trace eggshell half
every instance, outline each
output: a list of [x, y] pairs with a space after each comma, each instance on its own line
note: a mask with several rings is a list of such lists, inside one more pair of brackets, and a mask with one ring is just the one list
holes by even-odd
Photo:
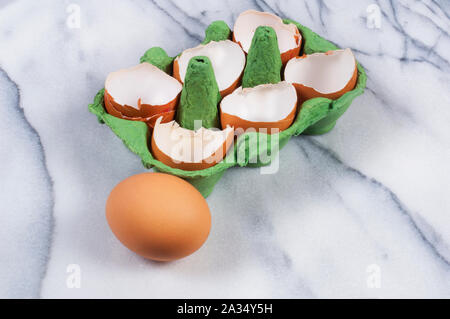
[[162, 113], [168, 112], [174, 110], [177, 105], [182, 86], [177, 80], [155, 66], [149, 63], [144, 62], [136, 66], [110, 73], [105, 82], [105, 100], [108, 100], [121, 115], [133, 118], [147, 118]]
[[330, 51], [324, 53], [316, 53], [291, 59], [287, 64], [284, 72], [285, 80], [294, 85], [298, 93], [300, 103], [312, 98], [319, 97], [323, 97], [331, 99], [336, 99], [355, 87], [357, 79], [357, 69], [355, 57], [350, 49]]
[[173, 72], [173, 76], [183, 84], [186, 72], [190, 59], [196, 56], [206, 56], [210, 59], [221, 96], [223, 97], [232, 92], [239, 84], [245, 65], [245, 55], [240, 46], [234, 42], [229, 40], [225, 40], [221, 41], [212, 41], [206, 44], [200, 44], [199, 46], [183, 51], [174, 61]]
[[104, 104], [106, 109], [108, 113], [116, 117], [128, 120], [145, 122], [150, 128], [154, 128], [155, 123], [158, 118], [162, 118], [161, 123], [165, 123], [173, 120], [175, 116], [175, 110], [171, 110], [155, 114], [151, 116], [146, 117], [134, 116], [128, 116], [124, 115], [116, 108], [114, 103], [111, 100], [111, 98], [105, 90], [104, 99]]
[[151, 147], [154, 158], [171, 167], [189, 171], [205, 169], [221, 162], [234, 142], [234, 132], [231, 127], [227, 127], [223, 130], [217, 130], [201, 128], [195, 131], [182, 128], [174, 121], [162, 124], [159, 118], [152, 133]]
[[266, 12], [261, 12], [253, 10], [248, 10], [241, 13], [236, 20], [233, 32], [233, 41], [239, 43], [244, 51], [244, 52], [248, 53], [255, 31], [258, 26], [268, 26], [273, 28], [277, 34], [278, 44], [283, 65], [293, 57], [299, 55], [301, 45], [302, 37], [297, 27], [293, 24], [285, 24], [281, 18], [273, 14]]
[[111, 230], [121, 243], [134, 252], [146, 258], [159, 261], [170, 261], [185, 257], [191, 254], [201, 247], [209, 235], [211, 224], [211, 217], [209, 208], [205, 199], [192, 185], [182, 179], [175, 176], [161, 173], [142, 173], [127, 178], [114, 187], [110, 194], [106, 203], [106, 217]]
[[276, 128], [280, 131], [287, 129], [293, 122], [296, 116], [297, 102], [297, 94], [293, 85], [283, 81], [276, 84], [265, 84], [256, 86], [252, 88], [237, 88], [234, 92], [223, 99], [220, 105], [221, 124], [224, 126], [230, 126], [236, 129], [241, 128], [245, 130], [252, 128], [259, 132], [262, 129], [268, 129], [266, 133], [273, 133], [270, 129]]

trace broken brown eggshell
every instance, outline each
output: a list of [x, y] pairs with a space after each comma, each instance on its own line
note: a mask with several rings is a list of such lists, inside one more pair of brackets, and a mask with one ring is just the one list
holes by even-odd
[[297, 91], [300, 104], [309, 99], [317, 97], [321, 97], [328, 98], [333, 100], [338, 98], [355, 87], [357, 78], [357, 64], [351, 49], [347, 49], [330, 51], [323, 53], [316, 53], [292, 58], [287, 64], [284, 71], [284, 75], [285, 81], [293, 84]]
[[253, 129], [256, 131], [266, 130], [268, 134], [273, 133], [277, 133], [286, 129], [293, 123], [297, 112], [297, 94], [293, 85], [284, 81], [274, 84], [264, 84], [249, 88], [244, 88], [240, 87], [221, 101], [220, 106], [220, 117], [222, 125], [234, 127], [235, 130], [241, 129], [246, 130]]
[[240, 46], [234, 42], [229, 40], [225, 40], [221, 41], [211, 41], [206, 44], [201, 44], [196, 47], [185, 50], [174, 60], [173, 69], [173, 76], [183, 84], [190, 59], [196, 56], [207, 56], [211, 62], [214, 73], [221, 96], [224, 97], [229, 94], [239, 85], [246, 62], [246, 57]]
[[292, 58], [299, 55], [302, 41], [302, 37], [297, 27], [293, 23], [285, 24], [281, 18], [273, 14], [266, 12], [261, 12], [253, 10], [247, 10], [239, 15], [234, 25], [233, 34], [233, 41], [237, 42], [242, 48], [247, 55], [248, 51], [249, 51], [256, 28], [260, 26], [268, 26], [273, 28], [277, 34], [278, 46], [280, 51], [282, 63], [284, 65]]
[[129, 116], [125, 115], [119, 111], [116, 107], [114, 102], [105, 89], [104, 100], [104, 106], [108, 113], [116, 117], [128, 120], [145, 122], [150, 128], [153, 128], [157, 119], [162, 116], [162, 121], [163, 123], [171, 121], [175, 116], [175, 110], [170, 110], [155, 114], [147, 117], [133, 116]]
[[150, 127], [154, 126], [156, 119], [162, 116], [164, 122], [172, 120], [175, 114], [175, 110], [177, 105], [182, 87], [178, 81], [155, 66], [145, 62], [135, 66], [110, 73], [105, 82], [104, 104], [107, 111], [113, 116], [124, 119], [146, 122]]
[[157, 119], [153, 132], [151, 140], [151, 146], [152, 152], [155, 158], [170, 167], [189, 171], [200, 170], [213, 166], [223, 160], [234, 141], [234, 130], [229, 126], [222, 130], [207, 129], [202, 127], [197, 130], [191, 130], [180, 127], [178, 123], [174, 121], [166, 123], [162, 123], [161, 119]]

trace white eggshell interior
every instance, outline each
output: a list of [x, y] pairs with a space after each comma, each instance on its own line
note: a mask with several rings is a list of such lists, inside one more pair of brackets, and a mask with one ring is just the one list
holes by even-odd
[[284, 74], [287, 82], [292, 83], [296, 83], [313, 88], [317, 91], [325, 94], [337, 92], [343, 89], [351, 79], [355, 71], [356, 63], [354, 56], [350, 48], [334, 51], [329, 54], [321, 53], [315, 53], [302, 58], [293, 58], [287, 62]]
[[[281, 53], [288, 51], [300, 45], [301, 36], [297, 31], [295, 24], [284, 24], [281, 18], [270, 13], [252, 10], [248, 10], [240, 14], [235, 22], [233, 34], [236, 41], [240, 43], [244, 51], [248, 53], [256, 29], [260, 26], [269, 26], [273, 28], [277, 35], [279, 49]], [[298, 40], [296, 40], [296, 35], [298, 36]]]
[[161, 124], [161, 118], [159, 118], [156, 123], [153, 133], [153, 138], [159, 150], [177, 162], [198, 163], [214, 154], [218, 150], [222, 151], [222, 146], [226, 141], [228, 136], [233, 133], [233, 129], [230, 127], [220, 130], [207, 129], [203, 127], [195, 131], [186, 129], [179, 126], [177, 122], [173, 121]]
[[138, 65], [125, 69], [110, 73], [107, 77], [105, 83], [105, 88], [112, 97], [116, 103], [123, 105], [127, 105], [138, 109], [138, 100], [141, 99], [141, 104], [158, 105], [164, 105], [174, 100], [181, 90], [183, 86], [177, 80], [155, 66], [145, 62]]
[[245, 66], [246, 57], [241, 47], [235, 42], [228, 40], [222, 41], [212, 41], [205, 45], [200, 45], [196, 47], [183, 51], [181, 55], [177, 58], [179, 66], [180, 79], [184, 82], [188, 65], [190, 59], [196, 56], [206, 56], [210, 59], [214, 72], [218, 86], [220, 91], [227, 89], [239, 78]]
[[231, 94], [226, 96], [222, 101], [220, 105], [222, 112], [233, 115], [245, 120], [255, 122], [276, 122], [284, 119], [292, 112], [296, 105], [297, 97], [295, 87], [291, 84], [284, 81], [275, 84], [265, 84], [250, 88], [245, 88], [239, 87]]

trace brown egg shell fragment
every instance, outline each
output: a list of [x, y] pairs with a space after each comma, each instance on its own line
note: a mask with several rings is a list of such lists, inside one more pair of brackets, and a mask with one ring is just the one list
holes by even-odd
[[176, 162], [170, 157], [160, 150], [154, 140], [153, 135], [152, 137], [151, 144], [152, 152], [155, 158], [170, 167], [179, 169], [183, 170], [192, 171], [205, 169], [213, 166], [220, 162], [223, 158], [220, 154], [226, 154], [228, 150], [233, 143], [233, 134], [230, 134], [226, 141], [224, 142], [221, 150], [216, 152], [208, 158], [198, 163]]
[[[205, 158], [198, 162], [192, 162], [180, 160], [175, 160], [163, 151], [162, 151], [157, 142], [155, 138], [155, 134], [158, 134], [157, 130], [158, 128], [156, 127], [153, 132], [151, 140], [151, 148], [153, 156], [158, 160], [166, 165], [170, 167], [179, 169], [183, 170], [192, 171], [205, 169], [213, 166], [222, 161], [233, 144], [234, 140], [234, 130], [230, 128], [227, 128], [229, 131], [222, 145], [217, 148], [211, 155]], [[158, 120], [157, 123], [155, 126], [158, 125]], [[163, 124], [162, 122], [159, 124]]]
[[289, 60], [295, 57], [299, 56], [301, 45], [301, 41], [300, 44], [296, 47], [289, 50], [285, 52], [281, 53], [281, 58], [283, 66], [286, 65]]
[[141, 104], [140, 98], [138, 101], [139, 110], [127, 105], [122, 105], [115, 102], [111, 95], [105, 89], [105, 104], [107, 99], [111, 105], [118, 111], [123, 115], [132, 118], [146, 118], [154, 116], [159, 114], [168, 112], [176, 110], [180, 96], [180, 92], [173, 100], [168, 103], [164, 105], [157, 105]]
[[219, 92], [222, 98], [223, 98], [228, 95], [232, 93], [240, 84], [242, 79], [243, 73], [243, 71], [237, 80], [230, 86], [226, 89]]
[[[274, 84], [264, 84], [251, 88], [239, 88], [222, 100], [220, 106], [220, 117], [222, 126], [232, 126], [236, 130], [240, 129], [247, 130], [252, 129], [252, 130], [264, 132], [270, 134], [285, 130], [293, 123], [297, 113], [297, 94], [293, 85], [284, 81]], [[278, 131], [272, 131], [272, 129], [278, 129]]]
[[269, 22], [265, 23], [259, 23], [252, 26], [254, 30], [250, 33], [254, 34], [257, 26], [268, 26], [273, 28], [279, 37], [281, 30], [291, 32], [295, 45], [293, 46], [291, 45], [286, 48], [285, 49], [285, 45], [281, 46], [281, 39], [278, 40], [282, 63], [284, 65], [292, 58], [298, 56], [300, 52], [302, 42], [302, 38], [301, 34], [298, 29], [294, 24], [285, 24], [281, 18], [271, 13], [265, 12], [261, 12], [253, 10], [247, 10], [239, 15], [235, 23], [234, 29], [232, 35], [232, 40], [240, 45], [244, 52], [247, 54], [249, 49], [249, 43], [251, 43], [252, 37], [246, 40], [248, 48], [238, 39], [236, 37], [236, 25], [240, 25], [243, 24], [242, 19], [249, 18], [256, 18], [254, 17], [264, 18]]
[[105, 90], [104, 100], [104, 104], [106, 109], [108, 113], [118, 118], [128, 120], [145, 122], [150, 128], [153, 128], [157, 119], [162, 116], [162, 123], [170, 122], [174, 119], [175, 115], [175, 110], [171, 110], [155, 114], [148, 117], [132, 116], [128, 116], [121, 113], [115, 106], [116, 103], [114, 104], [110, 95]]
[[175, 59], [173, 63], [173, 77], [178, 80], [182, 85], [183, 83], [182, 79], [181, 81], [179, 66], [178, 59]]
[[[287, 76], [286, 72], [289, 72], [290, 65], [288, 64], [285, 70], [285, 80], [292, 83], [296, 89], [298, 97], [299, 103], [300, 104], [307, 100], [312, 98], [321, 97], [328, 98], [334, 100], [340, 97], [344, 94], [354, 89], [356, 85], [357, 79], [357, 65], [355, 59], [352, 66], [353, 68], [353, 72], [350, 78], [342, 88], [337, 91], [326, 93], [320, 92], [313, 87], [292, 81], [291, 80], [292, 75]], [[342, 52], [346, 51], [352, 54], [350, 49], [343, 50], [330, 51], [323, 53], [315, 53], [316, 55], [320, 54], [324, 56], [330, 56], [338, 52]], [[308, 58], [308, 55], [304, 55], [302, 56], [293, 58], [289, 63], [295, 63], [295, 61], [303, 60]], [[330, 76], [336, 76], [331, 73], [327, 74]]]
[[[180, 69], [180, 61], [183, 57], [184, 52], [190, 56], [207, 56], [211, 61], [218, 86], [219, 86], [220, 94], [222, 98], [234, 91], [240, 84], [244, 71], [246, 60], [246, 54], [239, 46], [239, 52], [230, 52], [230, 56], [233, 54], [241, 54], [241, 61], [237, 61], [237, 59], [233, 58], [229, 60], [231, 62], [237, 62], [236, 66], [235, 79], [232, 83], [225, 88], [223, 88], [221, 77], [225, 71], [230, 71], [230, 64], [228, 63], [225, 68], [220, 69], [212, 53], [213, 50], [218, 50], [220, 46], [226, 47], [231, 45], [235, 46], [234, 42], [229, 40], [217, 41], [219, 42], [212, 41], [207, 44], [202, 44], [193, 48], [185, 50], [173, 61], [173, 77], [183, 84], [182, 73]], [[186, 70], [189, 61], [187, 59], [185, 62], [184, 70]], [[228, 47], [229, 50], [236, 50], [236, 47]], [[192, 52], [196, 52], [196, 54], [192, 54]]]
[[[240, 84], [242, 79], [243, 73], [243, 71], [237, 80], [229, 87], [219, 92], [222, 98], [233, 92]], [[173, 64], [173, 74], [174, 78], [178, 80], [181, 83], [183, 83], [180, 77], [179, 70], [179, 65], [177, 60], [175, 60]]]
[[[295, 57], [299, 56], [301, 47], [301, 37], [300, 40], [299, 45], [289, 50], [282, 53], [280, 53], [281, 59], [283, 66], [285, 66], [289, 60]], [[242, 47], [241, 43], [240, 42], [235, 40], [234, 35], [233, 36], [233, 41], [237, 43]], [[247, 57], [247, 52], [244, 51], [246, 55]]]
[[[155, 66], [146, 62], [135, 66], [110, 73], [105, 82], [105, 106], [111, 110], [111, 105], [123, 116], [134, 119], [138, 118], [147, 119], [160, 114], [168, 113], [176, 109], [180, 97], [182, 86], [178, 81]], [[156, 103], [148, 103], [149, 101]]]
[[343, 89], [337, 92], [326, 94], [317, 92], [314, 88], [302, 85], [303, 84], [293, 83], [293, 84], [296, 89], [299, 99], [300, 104], [309, 99], [318, 97], [322, 97], [327, 98], [333, 100], [337, 99], [346, 93], [354, 89], [357, 79], [357, 69], [355, 66], [355, 70], [351, 79]]
[[[289, 115], [285, 118], [281, 120], [274, 122], [256, 122], [245, 120], [237, 116], [222, 112], [221, 111], [220, 117], [222, 125], [226, 126], [226, 125], [234, 127], [235, 130], [242, 129], [245, 131], [249, 130], [250, 131], [254, 129], [257, 132], [261, 132], [269, 134], [275, 134], [280, 132], [289, 128], [294, 121], [296, 116], [297, 110], [297, 103], [295, 103], [295, 106]], [[276, 128], [278, 130], [272, 130]]]

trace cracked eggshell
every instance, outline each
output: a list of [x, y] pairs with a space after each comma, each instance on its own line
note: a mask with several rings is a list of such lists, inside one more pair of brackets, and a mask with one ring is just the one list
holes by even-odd
[[240, 87], [223, 99], [220, 105], [220, 116], [222, 125], [234, 127], [235, 130], [241, 128], [245, 130], [253, 128], [257, 131], [264, 129], [269, 129], [267, 133], [271, 133], [270, 129], [276, 128], [280, 131], [287, 129], [293, 122], [296, 116], [297, 104], [297, 96], [296, 91], [293, 85], [283, 81], [276, 84], [264, 84], [256, 86], [252, 88], [244, 88]]
[[172, 111], [176, 108], [182, 87], [178, 81], [155, 66], [149, 63], [145, 62], [135, 66], [110, 73], [107, 77], [105, 83], [105, 108], [107, 103], [115, 108], [122, 116], [118, 117], [139, 118], [148, 118], [163, 113]]
[[116, 117], [128, 120], [145, 122], [150, 128], [153, 128], [157, 119], [162, 116], [162, 123], [168, 122], [174, 119], [175, 115], [175, 110], [171, 110], [156, 114], [148, 117], [130, 116], [123, 115], [115, 106], [113, 102], [111, 101], [112, 99], [109, 94], [105, 90], [104, 99], [104, 105], [108, 113]]
[[173, 76], [182, 83], [184, 83], [188, 65], [191, 58], [198, 56], [207, 56], [211, 62], [216, 80], [222, 97], [223, 97], [231, 93], [239, 84], [245, 65], [246, 60], [245, 55], [240, 46], [234, 42], [229, 40], [224, 40], [222, 41], [211, 41], [206, 44], [201, 44], [196, 47], [185, 50], [175, 59], [173, 67]]
[[302, 37], [297, 27], [293, 23], [285, 24], [281, 18], [273, 14], [266, 12], [261, 12], [253, 10], [248, 10], [239, 15], [234, 25], [233, 34], [233, 40], [240, 44], [245, 53], [248, 53], [251, 45], [253, 36], [258, 26], [267, 26], [272, 27], [275, 31], [277, 36], [279, 48], [283, 65], [287, 63], [292, 57], [298, 56], [301, 48]]
[[205, 169], [214, 165], [222, 161], [234, 140], [234, 131], [230, 126], [222, 130], [207, 129], [202, 127], [196, 131], [183, 128], [177, 123], [173, 121], [163, 124], [158, 118], [152, 135], [151, 146], [152, 152], [155, 158], [170, 167], [189, 171]]
[[293, 58], [287, 64], [284, 73], [285, 81], [293, 84], [297, 90], [300, 102], [317, 97], [321, 97], [328, 98], [333, 100], [338, 98], [355, 87], [357, 79], [357, 67], [356, 60], [350, 48], [341, 50], [329, 51], [325, 53], [316, 53]]

